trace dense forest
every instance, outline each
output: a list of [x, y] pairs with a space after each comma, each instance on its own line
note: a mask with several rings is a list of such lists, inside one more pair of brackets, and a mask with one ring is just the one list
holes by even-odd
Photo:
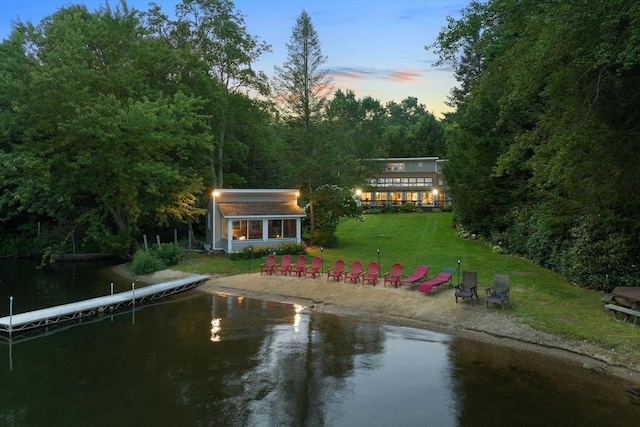
[[457, 218], [469, 232], [479, 233], [507, 251], [522, 255], [541, 265], [560, 272], [579, 285], [604, 290], [623, 285], [640, 285], [640, 2], [625, 0], [599, 1], [595, 0], [540, 1], [536, 0], [494, 0], [486, 2], [471, 2], [459, 20], [450, 20], [431, 47], [438, 52], [442, 61], [454, 61], [459, 87], [453, 92], [450, 100], [457, 110], [449, 119], [455, 124], [447, 138], [448, 160], [445, 173]]
[[230, 0], [184, 0], [177, 5], [173, 21], [156, 5], [144, 12], [127, 7], [126, 1], [91, 12], [81, 5], [66, 6], [37, 24], [16, 22], [10, 36], [0, 44], [0, 230], [2, 254], [39, 254], [48, 251], [96, 251], [127, 255], [137, 248], [142, 234], [155, 229], [192, 226], [198, 228], [213, 188], [300, 188], [311, 207], [326, 196], [327, 185], [348, 189], [365, 182], [371, 169], [366, 158], [436, 156], [446, 157], [445, 176], [453, 202], [455, 223], [466, 232], [483, 237], [501, 251], [517, 254], [561, 273], [580, 286], [603, 290], [622, 285], [640, 285], [640, 137], [640, 3], [633, 1], [569, 0], [565, 1], [497, 0], [470, 3], [458, 20], [450, 19], [435, 42], [425, 47], [439, 54], [440, 62], [453, 64], [458, 83], [449, 100], [455, 111], [440, 121], [413, 97], [384, 104], [374, 98], [334, 89], [320, 40], [306, 11], [293, 24], [288, 56], [271, 81], [253, 65], [272, 46], [247, 32], [242, 15]]
[[[413, 97], [384, 105], [373, 97], [356, 98], [353, 92], [335, 90], [325, 68], [319, 38], [308, 15], [304, 11], [293, 27], [288, 59], [271, 82], [264, 73], [253, 69], [254, 62], [272, 47], [246, 31], [243, 16], [230, 0], [184, 0], [177, 5], [173, 21], [155, 4], [147, 12], [129, 8], [125, 1], [91, 12], [83, 5], [66, 6], [37, 24], [16, 22], [10, 37], [0, 44], [0, 228], [3, 254], [39, 254], [45, 252], [96, 252], [129, 254], [136, 250], [144, 234], [155, 235], [154, 231], [203, 227], [205, 210], [213, 188], [301, 188], [303, 200], [313, 202], [315, 197], [325, 197], [328, 184], [347, 190], [365, 182], [369, 166], [362, 159], [378, 156], [445, 155], [444, 126]], [[315, 48], [308, 53], [295, 48], [309, 41]]]

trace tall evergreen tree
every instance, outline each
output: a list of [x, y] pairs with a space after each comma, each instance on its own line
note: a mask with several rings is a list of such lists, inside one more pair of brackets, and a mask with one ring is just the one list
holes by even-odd
[[326, 158], [337, 155], [336, 141], [321, 132], [327, 127], [320, 127], [333, 85], [327, 70], [321, 68], [328, 60], [322, 53], [319, 37], [307, 12], [303, 11], [297, 19], [287, 46], [288, 52], [287, 59], [282, 67], [275, 66], [274, 89], [279, 109], [290, 130], [288, 139], [291, 146], [295, 165], [294, 173], [299, 185], [307, 190], [307, 196], [310, 202], [309, 216], [311, 233], [315, 233], [316, 227], [314, 191], [322, 184], [331, 183], [331, 177], [335, 177], [335, 171], [328, 167]]
[[286, 46], [288, 51], [287, 59], [282, 67], [276, 66], [275, 70], [274, 89], [281, 112], [285, 120], [295, 127], [301, 127], [308, 130], [319, 123], [322, 118], [328, 99], [334, 86], [327, 70], [320, 68], [327, 62], [327, 57], [323, 55], [318, 35], [307, 12], [303, 11], [297, 19], [289, 42]]

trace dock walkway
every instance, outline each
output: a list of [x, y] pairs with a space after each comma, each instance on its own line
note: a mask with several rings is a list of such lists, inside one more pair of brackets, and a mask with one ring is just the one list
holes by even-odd
[[0, 318], [0, 332], [11, 334], [70, 321], [81, 318], [112, 312], [125, 307], [130, 307], [178, 293], [195, 287], [203, 283], [210, 276], [200, 275], [195, 275], [158, 284], [145, 286], [140, 288], [114, 294], [56, 306], [7, 316]]

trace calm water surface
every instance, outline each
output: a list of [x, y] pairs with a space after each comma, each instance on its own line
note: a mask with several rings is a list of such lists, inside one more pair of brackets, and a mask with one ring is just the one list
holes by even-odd
[[[637, 426], [640, 419], [640, 402], [626, 392], [627, 384], [551, 358], [454, 338], [443, 334], [316, 313], [299, 306], [224, 295], [212, 295], [193, 290], [161, 302], [27, 339], [4, 340], [0, 346], [0, 426], [25, 426], [387, 426]], [[32, 267], [22, 275], [14, 272], [17, 262], [0, 260], [0, 306], [12, 294], [20, 293], [20, 299], [29, 298], [30, 307], [61, 298], [72, 300], [109, 293], [109, 282], [119, 280], [99, 266], [57, 266], [55, 270], [39, 270], [34, 283]], [[115, 284], [123, 290], [131, 289], [128, 282]]]

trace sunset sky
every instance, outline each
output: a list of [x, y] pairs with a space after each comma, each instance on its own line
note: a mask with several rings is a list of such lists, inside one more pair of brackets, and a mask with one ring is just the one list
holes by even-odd
[[[447, 17], [459, 18], [461, 10], [468, 4], [469, 0], [234, 0], [237, 9], [244, 15], [248, 33], [272, 45], [272, 52], [262, 56], [254, 68], [272, 76], [274, 65], [281, 65], [286, 61], [287, 53], [286, 44], [289, 40], [296, 20], [303, 10], [307, 11], [319, 36], [324, 55], [328, 57], [326, 67], [332, 74], [336, 88], [353, 90], [357, 97], [370, 96], [384, 102], [392, 100], [398, 102], [409, 96], [415, 97], [438, 117], [450, 109], [445, 103], [452, 87], [456, 84], [450, 67], [434, 68], [435, 55], [424, 47], [434, 42]], [[92, 11], [105, 4], [105, 0], [0, 0], [0, 38], [5, 39], [11, 31], [11, 23], [18, 19], [36, 24], [44, 17], [54, 13], [58, 8], [72, 4], [85, 4]], [[178, 0], [155, 0], [165, 14], [172, 16]], [[148, 10], [148, 0], [128, 0], [126, 4], [140, 10]], [[120, 4], [119, 0], [112, 0], [108, 3], [113, 7]]]

